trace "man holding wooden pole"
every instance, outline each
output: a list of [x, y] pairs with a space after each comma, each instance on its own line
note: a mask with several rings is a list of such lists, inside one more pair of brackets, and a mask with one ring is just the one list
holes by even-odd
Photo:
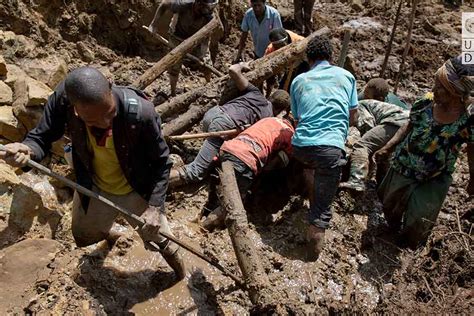
[[[5, 144], [5, 151], [0, 151], [0, 157], [13, 166], [24, 167], [29, 160], [40, 161], [48, 154], [52, 143], [62, 137], [67, 129], [71, 136], [73, 163], [77, 183], [122, 207], [131, 211], [146, 224], [137, 231], [147, 247], [153, 242], [158, 245], [161, 254], [180, 279], [186, 275], [180, 247], [157, 233], [160, 231], [171, 234], [167, 219], [164, 205], [170, 167], [169, 150], [161, 131], [161, 120], [154, 110], [153, 104], [145, 99], [140, 91], [128, 88], [113, 86], [96, 68], [84, 67], [72, 71], [49, 98], [45, 106], [44, 114], [36, 128], [30, 131], [22, 143]], [[112, 244], [121, 236], [112, 228], [118, 213], [117, 209], [100, 201], [80, 194], [76, 191], [74, 195], [72, 215], [72, 233], [78, 247], [84, 247], [105, 240]], [[129, 217], [128, 222], [134, 227], [139, 225], [135, 219]]]
[[[164, 0], [157, 9], [153, 20], [150, 24], [148, 28], [150, 32], [155, 32], [156, 27], [159, 23], [161, 17], [169, 11], [177, 15], [175, 22], [170, 26], [169, 35], [169, 40], [170, 46], [175, 47], [179, 45], [184, 40], [190, 37], [207, 24], [213, 17], [213, 9], [218, 5], [218, 0]], [[202, 59], [205, 64], [211, 65], [211, 61], [209, 49], [209, 38], [207, 38], [192, 51], [192, 55]], [[174, 64], [168, 71], [170, 77], [171, 95], [175, 97], [177, 85], [182, 64], [182, 60]], [[208, 68], [204, 68], [203, 71], [207, 82], [209, 82], [211, 77], [211, 72]]]
[[[270, 101], [266, 99], [259, 89], [249, 83], [248, 79], [241, 72], [249, 69], [247, 63], [241, 63], [230, 66], [229, 70], [229, 75], [236, 85], [241, 95], [221, 106], [216, 106], [212, 108], [204, 115], [203, 122], [204, 132], [213, 132], [233, 129], [255, 123], [259, 120], [266, 117], [270, 117], [289, 107], [289, 96], [287, 92], [278, 89], [270, 98]], [[172, 169], [170, 176], [170, 187], [177, 187], [186, 183], [198, 182], [204, 179], [207, 175], [212, 165], [212, 163], [225, 139], [219, 136], [206, 139], [194, 161], [184, 167], [177, 169]]]

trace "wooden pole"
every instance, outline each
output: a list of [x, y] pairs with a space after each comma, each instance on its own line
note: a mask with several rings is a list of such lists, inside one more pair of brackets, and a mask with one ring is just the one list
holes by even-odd
[[[196, 63], [202, 67], [204, 67], [208, 69], [215, 74], [220, 77], [224, 76], [224, 74], [212, 66], [205, 63], [200, 59], [189, 53], [188, 52], [185, 56], [192, 61]], [[142, 28], [146, 30], [155, 38], [160, 42], [166, 46], [170, 48], [174, 48], [169, 44], [169, 41], [167, 40], [159, 34], [150, 32], [147, 26], [143, 25]]]
[[350, 29], [346, 29], [344, 33], [343, 43], [342, 46], [338, 62], [338, 66], [340, 67], [344, 67], [348, 51], [348, 48], [351, 37], [351, 31]]
[[388, 62], [389, 57], [391, 53], [393, 41], [394, 40], [395, 34], [398, 24], [401, 11], [403, 4], [405, 0], [400, 0], [397, 10], [395, 18], [393, 27], [391, 33], [390, 40], [389, 40], [387, 48], [382, 67], [379, 77], [384, 78], [385, 73]]
[[184, 41], [165, 56], [149, 69], [132, 84], [134, 86], [142, 90], [148, 86], [159, 76], [175, 63], [182, 59], [182, 58], [196, 46], [200, 44], [205, 38], [209, 37], [220, 24], [219, 16], [215, 15], [211, 21], [193, 35]]
[[274, 309], [277, 304], [276, 298], [272, 293], [269, 280], [260, 261], [258, 252], [255, 246], [255, 242], [250, 238], [249, 233], [250, 228], [248, 224], [247, 216], [241, 198], [236, 179], [232, 162], [226, 161], [222, 163], [222, 170], [218, 171], [221, 180], [220, 193], [221, 205], [227, 213], [226, 218], [226, 223], [235, 253], [247, 287], [251, 302], [262, 309]]
[[[111, 207], [126, 217], [132, 219], [138, 223], [138, 228], [141, 228], [145, 223], [142, 218], [115, 203], [99, 194], [90, 190], [63, 176], [42, 165], [39, 163], [29, 159], [26, 165], [62, 182], [67, 186], [91, 198], [94, 198]], [[200, 251], [171, 235], [165, 232], [159, 231], [159, 234], [187, 250], [210, 264], [235, 281], [235, 283], [245, 289], [245, 284], [233, 273], [221, 265], [217, 259], [208, 257]], [[159, 246], [154, 242], [149, 242], [155, 249], [160, 250]], [[7, 151], [9, 150], [0, 144], [0, 151]]]
[[400, 67], [394, 86], [394, 93], [396, 94], [397, 92], [399, 83], [401, 79], [401, 75], [403, 74], [405, 66], [405, 61], [409, 51], [411, 44], [411, 39], [414, 22], [418, 1], [419, 0], [413, 0], [412, 5], [412, 9], [410, 19], [405, 49], [403, 54], [401, 63]]
[[211, 137], [215, 137], [230, 136], [238, 134], [241, 132], [250, 125], [246, 125], [241, 128], [239, 128], [228, 130], [214, 132], [210, 132], [191, 134], [185, 135], [169, 136], [168, 139], [177, 141], [178, 140], [185, 140], [198, 139]]

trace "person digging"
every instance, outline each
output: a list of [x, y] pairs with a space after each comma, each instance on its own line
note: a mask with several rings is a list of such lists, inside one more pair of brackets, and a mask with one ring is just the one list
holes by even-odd
[[[119, 205], [132, 211], [146, 223], [139, 231], [140, 236], [148, 249], [155, 249], [147, 243], [152, 242], [157, 244], [163, 257], [172, 268], [179, 279], [185, 277], [185, 268], [180, 247], [157, 233], [161, 231], [171, 234], [164, 206], [170, 167], [168, 147], [162, 135], [160, 118], [154, 110], [153, 104], [145, 99], [139, 90], [111, 85], [101, 72], [92, 67], [83, 67], [73, 70], [50, 96], [44, 108], [44, 113], [36, 128], [30, 131], [22, 143], [13, 143], [5, 145], [5, 151], [0, 151], [0, 158], [15, 167], [24, 167], [30, 159], [40, 161], [47, 155], [53, 142], [61, 138], [67, 129], [71, 137], [73, 164], [78, 184], [99, 194]], [[111, 228], [118, 214], [117, 210], [99, 201], [75, 192], [73, 200], [72, 219], [72, 233], [78, 247], [84, 247], [106, 239], [112, 245], [120, 236]], [[127, 219], [134, 228], [139, 225], [132, 219]]]

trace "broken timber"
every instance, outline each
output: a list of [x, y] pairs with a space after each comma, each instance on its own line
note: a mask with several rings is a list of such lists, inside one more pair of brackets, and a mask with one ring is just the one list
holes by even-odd
[[227, 214], [226, 223], [239, 266], [243, 275], [250, 299], [260, 310], [265, 309], [274, 309], [278, 301], [271, 289], [269, 280], [260, 261], [258, 252], [255, 248], [255, 243], [249, 236], [249, 227], [246, 212], [244, 208], [238, 187], [233, 165], [229, 160], [222, 163], [222, 170], [218, 171], [221, 181], [220, 194], [221, 204]]
[[210, 36], [221, 23], [218, 16], [216, 14], [211, 21], [193, 35], [184, 41], [165, 56], [149, 69], [132, 84], [134, 86], [142, 90], [149, 86], [154, 80], [174, 64], [185, 57], [193, 48], [201, 43], [206, 38]]
[[[200, 66], [208, 69], [215, 74], [220, 77], [224, 76], [225, 75], [211, 65], [209, 65], [205, 63], [200, 59], [189, 53], [188, 53], [184, 56], [190, 60], [196, 63]], [[169, 42], [169, 41], [162, 37], [160, 34], [156, 33], [151, 33], [146, 26], [143, 25], [142, 28], [147, 31], [156, 39], [161, 43], [168, 47], [169, 48], [173, 49], [172, 45]]]
[[[178, 118], [165, 125], [163, 129], [165, 136], [169, 136], [184, 133], [202, 118], [206, 111], [216, 105], [209, 101], [220, 96], [220, 104], [223, 104], [237, 97], [239, 93], [234, 83], [225, 76], [214, 80], [204, 86], [185, 93], [159, 106], [156, 110], [161, 116], [165, 118], [181, 112], [192, 103], [197, 102], [189, 110]], [[273, 75], [284, 72], [287, 66], [292, 64], [298, 60], [302, 60], [308, 42], [315, 37], [329, 34], [329, 28], [324, 27], [302, 40], [291, 44], [276, 51], [262, 58], [250, 63], [251, 71], [245, 73], [246, 78], [254, 85], [258, 86]], [[200, 101], [199, 100], [202, 97], [207, 97]]]

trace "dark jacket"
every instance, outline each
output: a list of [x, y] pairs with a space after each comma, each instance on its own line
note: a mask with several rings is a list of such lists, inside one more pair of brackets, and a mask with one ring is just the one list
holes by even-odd
[[[154, 110], [153, 104], [138, 95], [136, 91], [130, 88], [113, 86], [112, 91], [117, 103], [117, 114], [112, 123], [112, 131], [117, 156], [122, 170], [131, 187], [153, 206], [163, 207], [171, 164], [169, 160], [169, 150], [161, 132], [161, 120]], [[90, 154], [87, 144], [87, 134], [86, 127], [83, 121], [75, 115], [74, 109], [66, 95], [63, 82], [58, 86], [45, 105], [43, 116], [35, 129], [30, 131], [23, 142], [34, 151], [33, 159], [40, 162], [49, 151], [53, 142], [61, 138], [65, 132], [66, 128], [71, 137], [73, 162], [76, 175], [77, 183], [91, 190], [93, 184], [92, 179], [93, 173]], [[82, 197], [83, 208], [87, 209], [89, 199]]]

